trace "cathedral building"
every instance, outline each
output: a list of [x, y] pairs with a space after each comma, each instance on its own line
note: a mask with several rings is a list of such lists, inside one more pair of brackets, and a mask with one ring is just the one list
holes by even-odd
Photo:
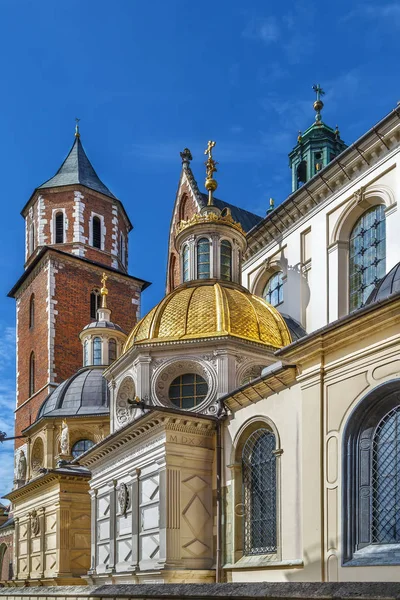
[[[39, 202], [29, 217], [30, 204], [25, 210], [29, 240], [31, 225], [51, 237], [51, 203], [81, 160], [80, 186], [75, 180], [68, 189], [89, 199], [67, 219], [84, 219], [65, 246], [47, 245], [27, 257], [26, 273], [14, 289], [18, 304], [18, 330], [30, 315], [28, 298], [37, 291], [28, 288], [44, 269], [50, 283], [46, 291], [48, 349], [35, 364], [45, 389], [36, 402], [22, 391], [30, 356], [25, 343], [18, 356], [20, 430], [15, 489], [9, 494], [15, 518], [14, 573], [7, 585], [68, 583], [79, 578], [88, 583], [315, 581], [399, 581], [400, 547], [400, 317], [400, 220], [397, 202], [400, 186], [400, 111], [397, 107], [349, 147], [344, 143], [338, 130], [323, 123], [323, 89], [315, 85], [315, 121], [299, 138], [289, 157], [292, 174], [292, 194], [276, 207], [272, 201], [264, 219], [217, 198], [215, 141], [207, 145], [205, 193], [201, 192], [191, 168], [190, 150], [181, 152], [182, 168], [169, 231], [166, 296], [142, 319], [129, 324], [120, 307], [138, 307], [140, 292], [147, 283], [128, 277], [123, 258], [129, 224], [120, 204], [96, 177], [77, 138], [69, 156], [49, 187], [37, 189], [30, 202]], [[103, 245], [102, 260], [93, 257], [94, 216], [90, 199], [99, 196], [113, 207], [121, 247]], [[92, 271], [84, 277], [77, 309], [79, 327], [71, 340], [67, 326], [57, 339], [57, 323], [63, 323], [72, 301], [62, 304], [68, 287], [68, 260]], [[80, 338], [82, 346], [66, 374], [56, 360], [62, 343], [66, 354]], [[91, 322], [82, 305], [96, 299], [97, 317]], [[111, 226], [105, 215], [102, 224], [108, 234]]]

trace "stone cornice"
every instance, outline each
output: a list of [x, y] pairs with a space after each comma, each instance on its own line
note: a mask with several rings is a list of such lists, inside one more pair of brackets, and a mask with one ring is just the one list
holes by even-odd
[[51, 470], [30, 481], [21, 487], [12, 491], [3, 497], [6, 498], [13, 502], [26, 496], [29, 495], [34, 491], [42, 488], [52, 482], [71, 481], [76, 481], [89, 480], [91, 476], [90, 472], [86, 473], [79, 472], [75, 473], [58, 472], [55, 470]]
[[400, 109], [396, 108], [352, 145], [345, 150], [301, 188], [294, 192], [248, 233], [247, 237], [248, 247], [245, 269], [260, 250], [264, 251], [266, 246], [283, 236], [292, 226], [309, 218], [310, 213], [333, 196], [343, 192], [348, 187], [354, 185], [361, 176], [372, 167], [385, 160], [399, 149], [400, 137]]

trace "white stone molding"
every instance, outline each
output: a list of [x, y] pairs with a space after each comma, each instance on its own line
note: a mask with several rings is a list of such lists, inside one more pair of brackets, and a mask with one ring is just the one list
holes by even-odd
[[62, 213], [63, 215], [63, 243], [67, 243], [66, 231], [67, 233], [69, 223], [67, 217], [66, 208], [52, 208], [52, 215], [50, 223], [50, 236], [51, 244], [56, 244], [56, 224], [55, 222], [57, 214]]
[[116, 391], [115, 398], [115, 407], [114, 411], [117, 427], [121, 427], [133, 420], [137, 410], [127, 401], [135, 398], [136, 393], [135, 382], [131, 376], [126, 376], [121, 382]]
[[101, 226], [101, 246], [100, 250], [104, 251], [105, 249], [106, 228], [105, 225], [104, 216], [98, 213], [91, 211], [91, 214], [89, 224], [89, 243], [93, 248], [93, 218], [97, 216], [100, 220]]

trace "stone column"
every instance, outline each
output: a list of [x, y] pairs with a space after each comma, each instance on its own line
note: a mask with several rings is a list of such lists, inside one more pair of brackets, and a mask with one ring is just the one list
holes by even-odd
[[91, 574], [96, 572], [97, 562], [97, 490], [90, 490], [89, 494], [91, 498], [91, 565], [89, 573]]
[[116, 487], [117, 481], [113, 480], [109, 485], [111, 489], [110, 490], [110, 554], [108, 566], [109, 570], [114, 570], [115, 566], [116, 550]]

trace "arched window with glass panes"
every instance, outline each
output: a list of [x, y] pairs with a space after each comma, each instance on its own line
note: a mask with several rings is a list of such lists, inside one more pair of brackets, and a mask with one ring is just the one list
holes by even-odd
[[220, 245], [220, 276], [222, 280], [228, 281], [232, 281], [232, 247], [231, 243], [227, 240], [223, 240]]
[[102, 364], [102, 342], [100, 337], [95, 337], [93, 340], [93, 365], [97, 366]]
[[242, 472], [242, 502], [244, 513], [244, 542], [243, 547], [245, 555], [253, 555], [273, 553], [277, 551], [277, 495], [276, 458], [275, 454], [276, 446], [276, 439], [274, 433], [266, 428], [259, 428], [250, 434], [243, 447], [241, 460]]
[[268, 280], [265, 286], [263, 291], [262, 296], [267, 302], [273, 306], [277, 306], [283, 302], [283, 273], [280, 271], [273, 274]]
[[55, 242], [56, 244], [63, 243], [64, 241], [64, 216], [63, 212], [60, 211], [56, 213], [55, 220]]
[[382, 204], [368, 210], [358, 219], [351, 232], [349, 243], [349, 308], [350, 312], [362, 307], [378, 282], [386, 274], [386, 237], [385, 208]]
[[206, 279], [210, 278], [210, 242], [208, 238], [200, 238], [197, 243], [197, 279]]
[[97, 319], [97, 311], [99, 307], [100, 309], [101, 303], [101, 295], [99, 290], [98, 289], [94, 289], [91, 293], [90, 298], [90, 315], [91, 319]]
[[108, 344], [109, 352], [109, 362], [110, 364], [117, 359], [117, 344], [115, 339], [113, 338], [112, 337], [109, 341], [109, 346]]

